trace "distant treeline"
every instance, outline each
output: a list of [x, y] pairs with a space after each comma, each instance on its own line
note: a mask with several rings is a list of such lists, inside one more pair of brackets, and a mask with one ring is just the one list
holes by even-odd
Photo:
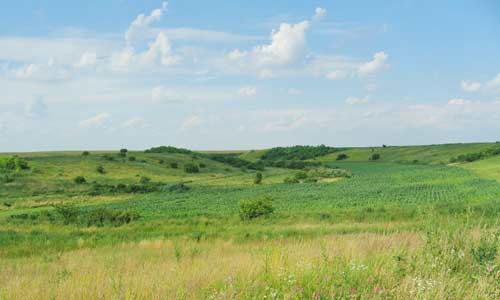
[[196, 153], [188, 149], [172, 147], [173, 146], [161, 146], [157, 147], [154, 147], [144, 151], [146, 153], [171, 153], [190, 154]]
[[489, 157], [499, 155], [500, 153], [500, 145], [496, 145], [496, 146], [487, 150], [483, 151], [459, 155], [456, 157], [452, 157], [450, 160], [451, 163], [462, 162], [471, 162], [475, 161]]
[[341, 150], [341, 149], [331, 147], [323, 145], [315, 146], [301, 146], [297, 146], [289, 147], [278, 147], [270, 149], [263, 154], [260, 160], [271, 161], [276, 161], [280, 160], [284, 161], [291, 160], [306, 160], [326, 155]]

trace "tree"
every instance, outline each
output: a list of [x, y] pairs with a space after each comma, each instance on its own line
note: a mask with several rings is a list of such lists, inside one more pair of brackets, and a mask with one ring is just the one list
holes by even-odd
[[88, 151], [83, 151], [82, 154], [82, 156], [89, 156], [90, 154], [90, 152]]
[[374, 153], [370, 158], [370, 160], [375, 161], [380, 159], [380, 154], [376, 153]]
[[255, 175], [254, 182], [254, 184], [259, 184], [263, 181], [262, 180], [263, 177], [261, 172], [257, 172]]
[[126, 156], [128, 151], [127, 149], [123, 148], [124, 149], [120, 149], [119, 155], [123, 157], [124, 157]]

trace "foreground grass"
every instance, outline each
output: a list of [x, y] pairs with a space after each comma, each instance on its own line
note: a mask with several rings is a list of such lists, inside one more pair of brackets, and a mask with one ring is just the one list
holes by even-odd
[[[498, 257], [485, 257], [476, 255], [481, 239], [488, 237], [489, 232], [475, 228], [462, 232], [446, 230], [445, 234], [438, 231], [426, 235], [412, 232], [402, 232], [386, 234], [365, 233], [325, 236], [311, 239], [295, 238], [264, 240], [245, 243], [224, 240], [196, 241], [183, 239], [169, 240], [149, 240], [96, 249], [85, 249], [53, 255], [11, 260], [0, 260], [0, 299], [358, 299], [498, 299], [500, 295], [500, 273]], [[492, 247], [498, 245], [494, 243], [486, 244]]]

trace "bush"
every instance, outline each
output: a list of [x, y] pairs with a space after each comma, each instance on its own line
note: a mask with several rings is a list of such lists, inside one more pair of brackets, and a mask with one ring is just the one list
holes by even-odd
[[257, 172], [255, 175], [254, 182], [254, 184], [259, 184], [263, 181], [262, 180], [263, 177], [261, 172]]
[[64, 205], [62, 206], [56, 206], [55, 208], [58, 218], [54, 219], [53, 217], [49, 216], [50, 221], [57, 222], [57, 219], [61, 220], [65, 225], [71, 224], [75, 224], [87, 226], [97, 226], [101, 227], [106, 225], [119, 226], [130, 223], [130, 222], [139, 218], [139, 214], [133, 211], [128, 211], [114, 210], [103, 208], [99, 208], [91, 210], [86, 210], [70, 205]]
[[90, 152], [88, 151], [83, 151], [82, 154], [82, 156], [89, 156], [90, 154]]
[[29, 165], [26, 159], [18, 157], [19, 156], [14, 156], [10, 157], [0, 157], [0, 170], [4, 173], [25, 170], [29, 169]]
[[380, 154], [376, 153], [375, 153], [371, 155], [370, 160], [375, 161], [380, 159], [381, 158]]
[[200, 163], [199, 166], [201, 168], [206, 168], [206, 164], [202, 163]]
[[240, 202], [240, 208], [239, 215], [242, 220], [249, 220], [254, 219], [260, 217], [267, 217], [271, 215], [274, 211], [272, 204], [272, 200], [268, 197], [256, 199], [250, 200], [244, 200]]
[[178, 163], [176, 162], [171, 162], [170, 165], [171, 168], [176, 169], [178, 168]]
[[273, 161], [280, 160], [305, 160], [321, 156], [338, 151], [339, 149], [322, 145], [318, 146], [303, 146], [283, 147], [279, 147], [273, 148], [267, 151], [261, 158], [263, 160], [269, 160]]
[[174, 153], [187, 154], [191, 154], [193, 153], [191, 150], [169, 146], [162, 146], [158, 147], [154, 147], [144, 151], [146, 153]]
[[135, 161], [136, 161], [136, 157], [132, 156], [128, 157], [128, 160], [132, 162]]
[[149, 177], [143, 176], [141, 177], [139, 182], [142, 184], [146, 184], [150, 183], [151, 179]]
[[187, 173], [199, 173], [199, 167], [196, 165], [192, 163], [189, 163], [184, 166], [184, 171]]
[[86, 183], [86, 179], [82, 176], [79, 176], [75, 177], [73, 181], [77, 184], [84, 184]]
[[301, 171], [301, 172], [296, 173], [294, 176], [295, 179], [299, 180], [303, 180], [307, 178], [308, 176], [306, 172]]
[[341, 153], [342, 154], [338, 154], [336, 159], [337, 161], [344, 160], [348, 158], [347, 154]]
[[102, 156], [104, 160], [109, 161], [114, 161], [115, 159], [114, 157], [108, 154], [105, 154]]
[[287, 184], [290, 184], [299, 183], [299, 180], [294, 177], [286, 177], [283, 182]]
[[103, 166], [101, 165], [99, 165], [96, 169], [97, 172], [101, 174], [105, 174], [105, 170]]
[[169, 187], [169, 191], [172, 192], [182, 192], [190, 190], [190, 187], [186, 185], [183, 183], [177, 183], [179, 184], [175, 184]]

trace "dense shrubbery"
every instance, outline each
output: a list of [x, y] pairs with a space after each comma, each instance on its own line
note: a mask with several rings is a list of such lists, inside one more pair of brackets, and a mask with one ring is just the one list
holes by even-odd
[[10, 157], [0, 157], [0, 171], [5, 172], [11, 172], [29, 169], [29, 165], [26, 159], [18, 157], [19, 156], [14, 156]]
[[303, 182], [307, 182], [311, 183], [313, 182], [317, 182], [322, 179], [335, 178], [349, 178], [353, 175], [348, 171], [343, 169], [321, 168], [315, 168], [305, 171], [300, 171], [296, 173], [292, 176], [286, 177], [283, 182], [290, 184]]
[[14, 215], [11, 216], [11, 219], [35, 222], [42, 222], [47, 221], [54, 224], [61, 224], [68, 225], [73, 224], [81, 226], [96, 226], [100, 227], [108, 225], [111, 226], [120, 226], [131, 222], [140, 218], [140, 216], [137, 212], [129, 210], [127, 211], [117, 210], [113, 210], [105, 208], [100, 208], [89, 210], [83, 209], [70, 205], [63, 205], [59, 206], [56, 206], [54, 211], [44, 211], [36, 213], [26, 214], [26, 213]]
[[273, 161], [282, 160], [304, 160], [311, 159], [317, 157], [322, 156], [338, 151], [339, 149], [323, 145], [317, 146], [301, 146], [297, 146], [289, 147], [279, 147], [273, 148], [267, 151], [261, 158], [261, 160], [269, 160]]
[[158, 147], [154, 147], [144, 151], [146, 153], [174, 153], [187, 154], [191, 154], [194, 152], [193, 151], [186, 149], [182, 148], [178, 148], [170, 146], [160, 146]]
[[380, 154], [376, 153], [372, 154], [370, 158], [369, 159], [369, 160], [374, 161], [379, 160], [381, 158]]
[[113, 194], [120, 194], [124, 193], [141, 194], [155, 192], [159, 191], [163, 191], [166, 185], [162, 183], [154, 183], [149, 181], [145, 182], [140, 181], [142, 182], [138, 184], [126, 184], [122, 183], [116, 184], [104, 184], [95, 182], [91, 184], [91, 188], [89, 193], [92, 195]]
[[254, 219], [260, 217], [267, 217], [271, 215], [274, 211], [271, 198], [267, 197], [263, 197], [265, 198], [261, 198], [249, 200], [244, 200], [240, 202], [240, 208], [239, 215], [242, 220], [249, 220]]
[[477, 152], [465, 154], [460, 155], [456, 157], [452, 157], [450, 160], [451, 163], [462, 162], [471, 162], [486, 158], [492, 156], [499, 155], [500, 153], [500, 147], [496, 146], [496, 147], [488, 149], [488, 150], [481, 152]]
[[206, 157], [212, 160], [230, 165], [237, 168], [244, 168], [254, 170], [264, 170], [264, 164], [260, 162], [257, 162], [257, 163], [244, 160], [232, 154], [210, 154], [206, 156]]
[[187, 173], [199, 173], [200, 169], [199, 171], [199, 166], [195, 164], [191, 163], [189, 163], [184, 166], [184, 171]]

